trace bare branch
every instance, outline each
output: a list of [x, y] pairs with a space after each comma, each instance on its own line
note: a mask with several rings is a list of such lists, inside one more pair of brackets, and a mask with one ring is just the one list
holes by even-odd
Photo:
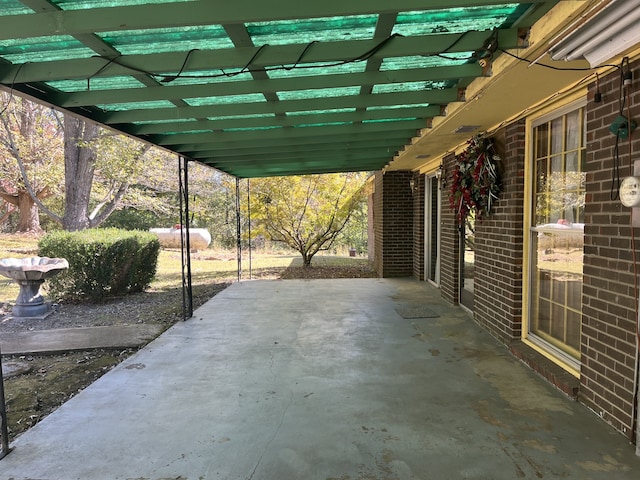
[[16, 195], [1, 191], [0, 192], [0, 198], [1, 198], [9, 204], [17, 206], [18, 204], [18, 196]]
[[21, 175], [28, 193], [38, 207], [47, 215], [60, 224], [63, 222], [62, 217], [52, 211], [44, 205], [33, 188], [28, 178], [27, 172], [18, 149], [16, 146], [13, 135], [5, 117], [1, 117], [7, 134], [9, 150], [17, 161]]

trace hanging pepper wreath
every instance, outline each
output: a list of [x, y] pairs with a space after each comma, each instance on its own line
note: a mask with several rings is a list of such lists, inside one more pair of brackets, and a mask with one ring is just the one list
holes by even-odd
[[470, 213], [474, 210], [476, 220], [480, 220], [485, 216], [489, 215], [499, 197], [501, 185], [497, 163], [500, 159], [496, 152], [494, 143], [491, 138], [484, 138], [480, 136], [474, 136], [469, 140], [467, 150], [456, 156], [452, 176], [449, 199], [451, 207], [455, 210], [459, 223], [463, 224]]

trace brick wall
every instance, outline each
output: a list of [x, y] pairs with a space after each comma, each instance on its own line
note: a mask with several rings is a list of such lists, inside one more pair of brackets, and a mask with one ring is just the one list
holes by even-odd
[[[383, 176], [382, 172], [377, 171], [374, 176], [374, 189], [371, 202], [369, 203], [373, 205], [373, 232], [374, 236], [373, 240], [374, 246], [374, 250], [373, 265], [379, 277], [382, 277], [382, 271], [383, 267], [382, 263], [383, 232]], [[369, 238], [369, 242], [371, 242], [372, 238]]]
[[425, 200], [426, 176], [416, 172], [413, 176], [414, 181], [413, 204], [413, 276], [419, 280], [425, 280]]
[[393, 171], [385, 173], [376, 172], [374, 181], [375, 191], [373, 201], [375, 211], [374, 216], [374, 224], [375, 246], [374, 267], [380, 277], [401, 277], [413, 275], [413, 205], [414, 199], [410, 187], [410, 180], [413, 176], [413, 172], [405, 171]]
[[[581, 349], [581, 379], [580, 400], [591, 408], [607, 422], [630, 438], [632, 434], [633, 391], [633, 376], [635, 349], [635, 305], [639, 294], [634, 289], [634, 275], [630, 210], [611, 198], [611, 176], [614, 165], [613, 150], [616, 137], [607, 130], [618, 113], [620, 76], [617, 72], [600, 79], [602, 102], [594, 103], [594, 85], [590, 85], [587, 108], [587, 192], [585, 212], [585, 237], [583, 283], [583, 307]], [[632, 119], [640, 120], [640, 64], [636, 62], [630, 66], [635, 73], [629, 101]], [[629, 147], [626, 140], [620, 144], [621, 176], [629, 174]], [[632, 136], [631, 149], [636, 160], [640, 151], [640, 130]], [[640, 246], [640, 228], [634, 232]]]
[[[583, 275], [580, 400], [611, 425], [632, 440], [633, 435], [634, 364], [636, 349], [636, 303], [639, 293], [634, 289], [633, 232], [640, 247], [640, 227], [632, 232], [630, 210], [611, 198], [611, 179], [615, 138], [607, 129], [618, 114], [619, 96], [619, 73], [600, 78], [601, 103], [594, 103], [594, 85], [590, 85], [587, 109], [587, 140], [584, 268]], [[476, 238], [474, 319], [507, 345], [520, 338], [523, 303], [522, 292], [524, 186], [525, 124], [519, 121], [507, 126], [495, 136], [503, 158], [503, 189], [494, 213], [476, 226]], [[416, 192], [412, 197], [409, 185], [412, 172], [377, 172], [375, 179], [374, 207], [375, 267], [381, 277], [414, 276], [422, 279], [424, 270], [424, 176], [415, 176]], [[441, 223], [440, 287], [443, 300], [458, 304], [460, 283], [458, 262], [460, 247], [458, 225], [455, 213], [449, 206], [448, 198], [454, 155], [450, 154], [443, 159], [444, 177]], [[640, 124], [640, 61], [630, 66], [636, 73], [628, 101], [632, 117]], [[620, 145], [622, 177], [629, 173], [629, 146], [625, 140]], [[640, 160], [640, 129], [631, 138], [632, 158]]]
[[367, 239], [368, 237], [367, 248], [368, 259], [372, 264], [375, 259], [375, 231], [374, 226], [375, 210], [374, 203], [375, 187], [372, 187], [370, 192], [367, 198]]
[[501, 341], [507, 344], [521, 337], [522, 305], [522, 281], [524, 186], [525, 136], [526, 131], [524, 120], [509, 125], [493, 136], [498, 154], [502, 157], [502, 188], [499, 200], [492, 211], [491, 215], [476, 223], [475, 246], [474, 302], [474, 319]]
[[443, 181], [441, 222], [440, 265], [440, 286], [442, 298], [452, 304], [458, 304], [459, 300], [459, 293], [460, 279], [458, 262], [460, 247], [458, 224], [456, 214], [449, 204], [449, 191], [455, 155], [451, 154], [443, 157]]

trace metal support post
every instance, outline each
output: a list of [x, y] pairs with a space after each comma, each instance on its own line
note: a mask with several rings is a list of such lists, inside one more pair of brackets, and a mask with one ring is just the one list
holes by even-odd
[[241, 238], [241, 229], [240, 194], [240, 179], [236, 176], [236, 232], [237, 254], [237, 278], [239, 282], [241, 280], [242, 270], [242, 261]]
[[251, 233], [251, 207], [250, 184], [250, 180], [251, 179], [247, 178], [247, 214], [248, 220], [247, 224], [248, 234], [248, 244], [249, 266], [249, 279], [252, 279], [252, 245], [251, 240], [252, 242]]
[[636, 318], [636, 348], [635, 363], [636, 361], [635, 370], [635, 376], [634, 381], [635, 389], [634, 393], [635, 397], [635, 437], [636, 455], [640, 457], [640, 307]]
[[0, 459], [4, 458], [10, 451], [8, 435], [7, 414], [5, 399], [3, 374], [2, 363], [2, 354], [0, 350]]
[[182, 294], [183, 320], [193, 317], [193, 305], [192, 282], [190, 249], [189, 220], [188, 185], [188, 160], [179, 155], [179, 190], [180, 212], [181, 244], [182, 272]]

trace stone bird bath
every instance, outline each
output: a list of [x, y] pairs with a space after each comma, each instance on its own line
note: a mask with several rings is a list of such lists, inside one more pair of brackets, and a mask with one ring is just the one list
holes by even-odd
[[19, 284], [20, 290], [12, 311], [13, 317], [37, 317], [46, 316], [51, 310], [50, 305], [45, 302], [40, 290], [42, 283], [48, 278], [69, 267], [67, 260], [63, 258], [34, 257], [26, 258], [8, 258], [0, 259], [0, 274], [15, 281]]

